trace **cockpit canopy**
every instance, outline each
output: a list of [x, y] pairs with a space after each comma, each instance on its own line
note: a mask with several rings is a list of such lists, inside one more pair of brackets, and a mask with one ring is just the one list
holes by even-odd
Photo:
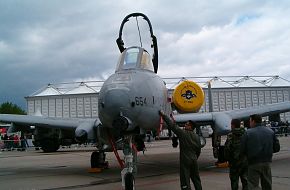
[[131, 47], [124, 50], [121, 55], [116, 69], [116, 72], [123, 70], [132, 69], [141, 69], [148, 70], [154, 72], [154, 69], [150, 54], [144, 49], [139, 47]]

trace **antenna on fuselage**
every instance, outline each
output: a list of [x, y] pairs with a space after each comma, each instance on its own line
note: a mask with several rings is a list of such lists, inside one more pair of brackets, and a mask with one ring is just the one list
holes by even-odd
[[138, 20], [136, 16], [136, 22], [138, 30], [139, 38], [140, 42], [140, 46], [143, 47], [142, 42], [142, 40], [140, 30]]
[[[151, 47], [153, 48], [154, 52], [152, 58], [153, 65], [154, 69], [154, 72], [157, 73], [158, 69], [158, 51], [157, 38], [154, 36], [152, 26], [150, 21], [147, 16], [142, 13], [132, 13], [128, 15], [123, 19], [123, 20], [120, 27], [119, 32], [119, 36], [117, 40], [116, 41], [119, 49], [121, 53], [127, 48], [125, 47], [124, 46], [124, 42], [122, 39], [122, 35], [124, 24], [128, 21], [130, 17], [135, 17], [137, 18], [139, 16], [143, 17], [144, 20], [146, 20], [149, 26], [151, 38], [152, 38], [152, 43]], [[139, 32], [139, 38], [140, 36], [140, 30]], [[139, 26], [137, 25], [138, 26], [138, 30], [139, 30]], [[141, 42], [141, 46], [142, 46], [142, 42]], [[140, 40], [141, 41], [141, 38]]]

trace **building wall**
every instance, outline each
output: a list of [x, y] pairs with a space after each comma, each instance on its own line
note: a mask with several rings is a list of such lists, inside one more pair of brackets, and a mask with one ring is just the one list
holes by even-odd
[[[213, 107], [213, 111], [223, 111], [239, 109], [251, 107], [260, 105], [276, 103], [286, 101], [290, 101], [289, 97], [290, 95], [290, 87], [257, 87], [253, 88], [249, 87], [247, 88], [213, 88], [212, 91]], [[205, 102], [200, 111], [205, 112], [209, 112], [208, 90], [204, 89], [206, 95]], [[281, 114], [281, 120], [290, 120], [290, 112]]]
[[[37, 110], [41, 110], [42, 115], [51, 117], [68, 118], [93, 118], [98, 116], [98, 93], [93, 93], [89, 94], [65, 95], [43, 96], [26, 97], [28, 110], [28, 115], [34, 115]], [[239, 109], [244, 108], [266, 104], [281, 102], [290, 100], [290, 87], [258, 87], [252, 88], [250, 87], [246, 88], [236, 87], [234, 88], [212, 88], [213, 107], [213, 111], [222, 111]], [[205, 96], [205, 102], [200, 111], [201, 112], [209, 112], [208, 88], [204, 88]], [[281, 114], [281, 119], [286, 120], [290, 120], [290, 112]], [[172, 94], [173, 90], [169, 90], [169, 94]]]
[[33, 115], [39, 110], [43, 116], [55, 117], [64, 118], [93, 118], [98, 116], [98, 95], [97, 93], [88, 94], [66, 95], [43, 96], [26, 97], [27, 103], [27, 108], [28, 115]]

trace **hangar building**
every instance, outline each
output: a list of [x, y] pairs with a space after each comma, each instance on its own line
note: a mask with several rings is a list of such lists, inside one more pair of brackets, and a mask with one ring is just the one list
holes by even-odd
[[[185, 80], [191, 80], [198, 83], [203, 89], [205, 93], [205, 102], [199, 112], [209, 112], [208, 99], [208, 83], [211, 82], [213, 106], [213, 111], [221, 111], [245, 108], [259, 105], [277, 103], [277, 102], [290, 101], [290, 81], [278, 76], [216, 76], [214, 77], [193, 77], [171, 78], [163, 78], [167, 85], [169, 95], [171, 95], [175, 87], [181, 82]], [[98, 113], [98, 93], [104, 81], [87, 81], [85, 82], [79, 82], [52, 84], [49, 84], [29, 96], [25, 97], [27, 102], [27, 113], [30, 115], [35, 115], [40, 111], [42, 115], [51, 117], [70, 118], [88, 118], [97, 117]], [[290, 112], [281, 115], [281, 119], [285, 121], [290, 119]]]

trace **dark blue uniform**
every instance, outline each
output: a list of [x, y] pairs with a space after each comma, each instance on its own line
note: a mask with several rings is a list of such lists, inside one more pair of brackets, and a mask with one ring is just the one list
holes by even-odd
[[272, 130], [264, 126], [257, 125], [253, 128], [249, 128], [242, 139], [241, 148], [241, 153], [247, 157], [248, 161], [248, 169], [249, 189], [257, 189], [259, 186], [259, 178], [261, 181], [261, 186], [263, 190], [272, 190], [272, 181], [271, 168], [270, 164], [272, 161], [272, 156], [274, 152], [278, 152], [280, 150], [280, 146], [279, 142], [277, 138]]

